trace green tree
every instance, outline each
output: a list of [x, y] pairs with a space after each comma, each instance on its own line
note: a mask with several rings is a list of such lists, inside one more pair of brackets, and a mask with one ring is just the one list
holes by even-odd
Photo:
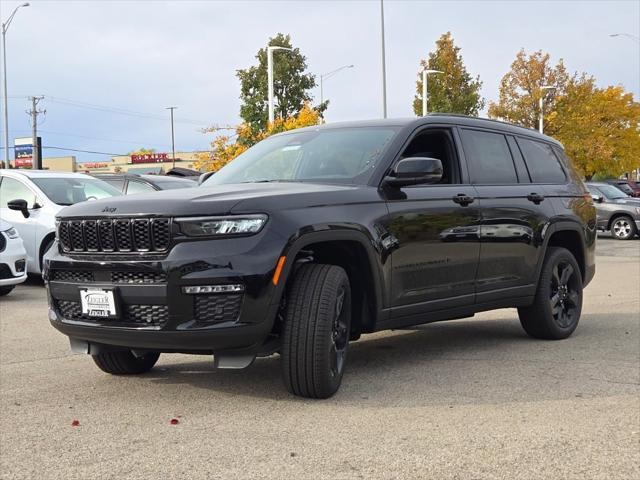
[[545, 115], [545, 133], [553, 136], [562, 142], [568, 155], [586, 179], [591, 179], [595, 174], [617, 177], [623, 173], [638, 168], [640, 160], [638, 156], [640, 149], [640, 105], [629, 92], [625, 92], [621, 86], [597, 87], [594, 78], [584, 75], [571, 79], [566, 86], [565, 94], [556, 98], [554, 110]]
[[[304, 72], [307, 68], [306, 57], [300, 52], [299, 48], [293, 48], [290, 36], [279, 33], [274, 37], [269, 39], [268, 45], [292, 48], [292, 51], [274, 51], [274, 104], [275, 116], [285, 120], [301, 111], [305, 104], [311, 101], [309, 91], [316, 86], [315, 75]], [[267, 129], [268, 117], [267, 52], [267, 48], [261, 48], [256, 55], [259, 64], [236, 72], [241, 84], [241, 91], [240, 98], [242, 103], [240, 111], [240, 117], [256, 131], [263, 131]], [[322, 111], [325, 106], [318, 110]]]
[[[565, 93], [570, 78], [561, 58], [556, 66], [551, 65], [549, 54], [538, 51], [528, 56], [524, 50], [520, 50], [511, 66], [511, 70], [502, 78], [499, 90], [499, 99], [497, 103], [491, 102], [488, 111], [490, 117], [501, 119], [530, 128], [536, 128], [540, 116], [539, 101], [542, 95], [545, 110], [553, 111], [555, 107], [555, 100]], [[553, 87], [555, 89], [542, 89], [543, 85]]]
[[414, 112], [418, 115], [422, 115], [422, 71], [426, 68], [440, 71], [444, 73], [430, 75], [428, 79], [428, 111], [433, 112], [455, 113], [476, 116], [486, 103], [479, 93], [482, 86], [479, 76], [474, 78], [467, 72], [460, 53], [460, 48], [455, 45], [451, 33], [447, 32], [436, 41], [436, 48], [434, 52], [430, 52], [428, 60], [421, 60], [416, 87], [416, 95], [413, 102]]
[[128, 152], [127, 156], [128, 155], [138, 155], [155, 153], [157, 149], [151, 148], [149, 149], [141, 147], [141, 148]]

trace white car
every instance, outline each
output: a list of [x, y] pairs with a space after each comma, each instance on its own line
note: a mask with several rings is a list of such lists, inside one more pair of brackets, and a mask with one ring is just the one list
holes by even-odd
[[21, 238], [16, 229], [6, 222], [0, 219], [0, 296], [4, 296], [11, 292], [16, 285], [25, 281], [27, 277], [26, 264], [27, 255]]
[[66, 206], [88, 200], [92, 200], [121, 195], [121, 192], [107, 183], [85, 174], [36, 170], [0, 169], [0, 218], [11, 223], [21, 236], [27, 253], [27, 273], [41, 274], [42, 259], [47, 250], [53, 245], [55, 238], [55, 215]]

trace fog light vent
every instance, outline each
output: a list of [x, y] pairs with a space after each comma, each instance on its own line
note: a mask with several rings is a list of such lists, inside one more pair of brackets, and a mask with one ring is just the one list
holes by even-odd
[[24, 273], [26, 264], [26, 261], [24, 260], [19, 260], [15, 262], [15, 269], [17, 273]]

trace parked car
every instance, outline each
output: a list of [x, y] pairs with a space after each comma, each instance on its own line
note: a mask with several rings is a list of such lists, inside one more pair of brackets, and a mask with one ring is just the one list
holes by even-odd
[[37, 274], [41, 273], [42, 259], [44, 255], [54, 243], [55, 235], [55, 215], [66, 206], [87, 200], [95, 200], [120, 195], [119, 191], [102, 181], [85, 174], [56, 172], [41, 170], [0, 170], [0, 217], [5, 220], [11, 222], [22, 238], [27, 254], [27, 272]]
[[23, 242], [17, 230], [8, 223], [0, 219], [0, 296], [8, 295], [14, 289], [16, 285], [24, 282], [27, 277], [26, 266], [26, 252], [24, 248]]
[[197, 186], [197, 177], [193, 180], [174, 176], [154, 175], [136, 174], [127, 173], [125, 174], [95, 174], [94, 176], [108, 183], [125, 194], [130, 194], [147, 193], [160, 190], [191, 188]]
[[620, 240], [628, 240], [633, 238], [640, 230], [640, 200], [630, 197], [612, 185], [605, 183], [587, 183], [587, 186], [595, 202], [597, 213], [597, 226], [599, 230], [611, 232], [613, 238]]
[[49, 288], [51, 325], [70, 338], [73, 351], [91, 354], [99, 369], [112, 374], [138, 374], [152, 369], [162, 351], [212, 355], [218, 368], [246, 368], [258, 357], [280, 352], [284, 384], [292, 394], [325, 399], [337, 391], [345, 369], [349, 342], [366, 333], [470, 316], [477, 312], [516, 306], [524, 330], [534, 338], [563, 339], [578, 327], [584, 288], [595, 274], [596, 215], [593, 200], [569, 162], [560, 143], [537, 132], [492, 120], [434, 114], [415, 119], [338, 123], [284, 132], [258, 143], [210, 177], [198, 189], [114, 198], [70, 207], [59, 215], [58, 246], [46, 257], [45, 276]]
[[604, 183], [607, 183], [613, 185], [621, 190], [628, 195], [632, 197], [640, 197], [640, 183], [630, 180], [623, 180], [617, 179], [615, 180], [608, 180]]

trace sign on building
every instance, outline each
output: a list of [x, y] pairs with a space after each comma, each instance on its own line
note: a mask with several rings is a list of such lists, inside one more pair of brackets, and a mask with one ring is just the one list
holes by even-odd
[[133, 154], [130, 156], [132, 164], [147, 163], [158, 163], [171, 162], [172, 160], [167, 153], [148, 153], [146, 154]]
[[[32, 137], [27, 137], [23, 138], [14, 138], [14, 168], [33, 168], [33, 146]], [[41, 137], [37, 137], [39, 158], [42, 158], [42, 152]]]

